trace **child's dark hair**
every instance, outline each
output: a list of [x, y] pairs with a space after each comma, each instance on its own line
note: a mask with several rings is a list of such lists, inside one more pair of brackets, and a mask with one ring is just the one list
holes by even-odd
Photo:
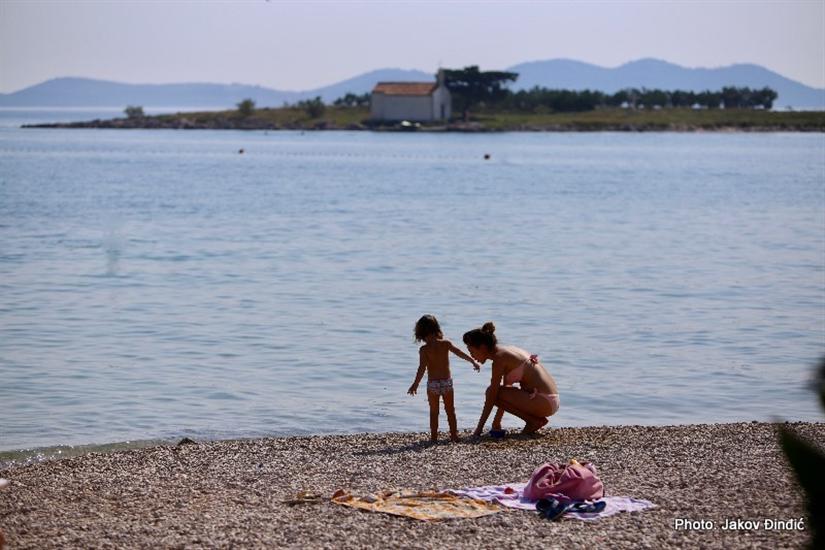
[[443, 338], [443, 333], [437, 320], [433, 315], [423, 315], [417, 322], [414, 331], [415, 342], [423, 341], [427, 336], [434, 335], [439, 338]]
[[497, 339], [495, 335], [495, 327], [493, 323], [488, 320], [481, 328], [477, 328], [466, 332], [463, 336], [463, 341], [467, 346], [478, 347], [482, 345], [486, 346], [488, 350], [494, 349], [497, 343]]

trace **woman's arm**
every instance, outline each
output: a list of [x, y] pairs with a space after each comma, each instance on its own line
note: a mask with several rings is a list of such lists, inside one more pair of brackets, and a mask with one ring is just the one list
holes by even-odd
[[493, 365], [490, 385], [485, 395], [485, 402], [478, 424], [473, 436], [477, 437], [481, 435], [485, 424], [496, 402], [501, 380], [503, 375], [502, 368], [496, 366], [495, 361]]
[[410, 387], [407, 393], [411, 395], [415, 395], [417, 391], [418, 386], [420, 382], [423, 377], [427, 365], [423, 349], [423, 345], [419, 350], [419, 354], [420, 358], [419, 367], [417, 372], [416, 377], [413, 383]]
[[474, 359], [464, 352], [459, 348], [452, 344], [452, 342], [448, 341], [449, 349], [450, 351], [459, 357], [471, 363], [476, 371], [479, 371], [481, 367]]

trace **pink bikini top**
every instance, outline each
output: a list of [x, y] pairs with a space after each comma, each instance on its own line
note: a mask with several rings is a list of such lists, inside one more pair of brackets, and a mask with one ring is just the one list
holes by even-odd
[[517, 367], [505, 375], [504, 380], [504, 384], [509, 386], [517, 382], [520, 382], [523, 376], [525, 366], [529, 363], [536, 364], [539, 362], [539, 358], [536, 354], [532, 355]]

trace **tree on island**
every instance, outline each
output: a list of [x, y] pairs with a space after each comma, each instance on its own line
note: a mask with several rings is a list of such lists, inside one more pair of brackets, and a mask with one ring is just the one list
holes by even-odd
[[515, 82], [518, 77], [518, 73], [499, 71], [480, 71], [476, 65], [458, 69], [444, 69], [444, 83], [453, 96], [453, 100], [458, 109], [462, 111], [464, 120], [468, 119], [469, 110], [474, 107], [486, 103], [494, 103], [506, 97], [510, 91], [503, 87], [507, 82]]
[[123, 110], [128, 119], [134, 120], [137, 119], [141, 119], [145, 117], [145, 114], [143, 110], [142, 106], [128, 106]]
[[299, 101], [296, 105], [297, 108], [303, 109], [310, 118], [318, 118], [324, 115], [326, 107], [320, 96], [314, 97], [316, 98]]
[[251, 99], [247, 98], [237, 104], [237, 107], [240, 115], [245, 118], [251, 116], [254, 112], [255, 106], [255, 102]]
[[751, 108], [760, 107], [768, 110], [772, 108], [774, 102], [778, 96], [775, 91], [767, 87], [761, 89], [757, 89], [730, 87], [724, 87], [721, 92], [721, 99], [725, 108]]
[[726, 87], [719, 91], [708, 91], [696, 92], [688, 90], [671, 90], [626, 88], [611, 94], [593, 90], [570, 90], [533, 87], [532, 89], [513, 92], [509, 90], [502, 90], [501, 98], [495, 101], [488, 101], [483, 104], [483, 110], [490, 113], [499, 112], [542, 113], [591, 111], [599, 108], [658, 109], [683, 108], [696, 108], [717, 109], [723, 106], [727, 109], [759, 109], [770, 110], [777, 97], [777, 92], [767, 87], [760, 89]]
[[337, 107], [356, 107], [369, 106], [371, 94], [369, 92], [358, 95], [349, 92], [342, 97], [340, 97], [333, 102], [333, 105]]

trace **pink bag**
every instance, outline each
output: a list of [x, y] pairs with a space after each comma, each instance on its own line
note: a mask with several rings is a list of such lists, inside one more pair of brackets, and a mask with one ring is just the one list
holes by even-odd
[[538, 500], [544, 498], [556, 498], [562, 500], [592, 500], [602, 498], [604, 494], [604, 486], [597, 474], [595, 467], [589, 463], [581, 464], [572, 459], [569, 464], [552, 464], [546, 463], [536, 469], [533, 473], [523, 492], [524, 497], [531, 500]]

